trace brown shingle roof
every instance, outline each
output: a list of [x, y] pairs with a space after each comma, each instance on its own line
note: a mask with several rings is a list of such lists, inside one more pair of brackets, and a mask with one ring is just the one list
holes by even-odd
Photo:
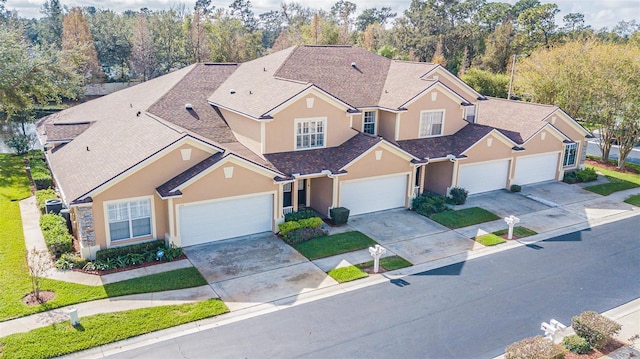
[[93, 123], [89, 122], [85, 122], [81, 123], [47, 123], [45, 126], [45, 134], [48, 142], [60, 142], [69, 141], [73, 139], [79, 135], [87, 129]]
[[383, 140], [381, 138], [359, 133], [337, 147], [287, 152], [267, 154], [264, 156], [277, 168], [282, 172], [288, 175], [298, 174], [303, 175], [320, 173], [325, 170], [329, 170], [333, 173], [339, 173], [343, 167], [376, 144]]
[[435, 64], [415, 62], [397, 61], [392, 61], [390, 65], [382, 93], [379, 102], [379, 106], [391, 109], [397, 109], [403, 104], [434, 83], [436, 81], [421, 79], [425, 74], [437, 66]]
[[547, 124], [547, 122], [543, 120], [554, 112], [558, 110], [557, 106], [539, 104], [488, 97], [487, 100], [479, 101], [478, 106], [476, 123], [497, 128], [516, 143], [521, 144]]
[[[376, 106], [379, 101], [388, 72], [391, 60], [361, 48], [345, 46], [297, 46], [274, 75], [279, 77], [304, 82], [312, 83], [349, 104], [356, 107]], [[355, 67], [351, 66], [355, 62]]]
[[[232, 132], [218, 111], [207, 102], [207, 98], [237, 69], [237, 64], [196, 64], [188, 74], [155, 103], [148, 108], [148, 112], [183, 128], [219, 143], [227, 143], [236, 141]], [[191, 104], [193, 109], [186, 109], [185, 104]]]
[[221, 160], [224, 156], [224, 152], [218, 152], [205, 159], [156, 188], [157, 191], [160, 196], [165, 197], [178, 196], [182, 194], [179, 190], [174, 190], [180, 185], [195, 177]]
[[455, 156], [459, 155], [493, 130], [493, 127], [479, 125], [469, 124], [453, 135], [398, 141], [398, 145], [404, 150], [421, 159], [426, 159], [441, 158], [451, 154]]

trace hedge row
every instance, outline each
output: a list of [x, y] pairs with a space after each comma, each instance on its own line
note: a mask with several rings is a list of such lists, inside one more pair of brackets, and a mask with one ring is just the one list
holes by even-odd
[[52, 184], [52, 177], [51, 173], [47, 167], [44, 159], [44, 155], [42, 151], [38, 150], [34, 150], [29, 152], [28, 156], [29, 160], [29, 164], [31, 175], [37, 190], [40, 190], [50, 188]]
[[49, 251], [53, 256], [58, 257], [72, 249], [72, 237], [68, 231], [65, 219], [59, 215], [55, 214], [45, 214], [40, 217], [40, 224], [45, 242]]
[[288, 233], [294, 230], [304, 228], [316, 228], [322, 226], [323, 222], [319, 217], [310, 217], [312, 218], [307, 218], [296, 221], [290, 221], [279, 224], [279, 229], [280, 235], [284, 236]]
[[96, 261], [102, 260], [106, 260], [109, 258], [116, 258], [120, 256], [125, 256], [130, 253], [140, 253], [153, 251], [157, 251], [158, 249], [165, 248], [165, 241], [160, 239], [148, 242], [141, 243], [124, 246], [120, 247], [116, 247], [98, 250], [96, 253]]

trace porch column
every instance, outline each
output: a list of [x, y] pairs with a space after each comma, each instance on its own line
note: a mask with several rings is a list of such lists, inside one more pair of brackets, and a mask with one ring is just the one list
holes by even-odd
[[169, 240], [171, 240], [176, 236], [175, 225], [175, 220], [174, 209], [173, 198], [169, 198], [167, 202], [168, 204], [169, 224]]
[[[339, 185], [339, 181], [337, 176], [333, 176], [335, 177], [332, 177], [333, 181], [332, 204], [332, 208], [334, 208], [338, 207], [338, 195]], [[327, 215], [329, 215], [328, 212]]]
[[292, 184], [292, 202], [293, 210], [294, 212], [298, 211], [298, 196], [299, 198], [298, 189], [298, 184], [299, 180], [297, 179], [295, 179]]
[[284, 216], [283, 210], [284, 194], [284, 184], [282, 183], [278, 183], [278, 191], [276, 207], [277, 218], [283, 218]]
[[[450, 188], [455, 187], [458, 181], [459, 169], [459, 161], [456, 159], [454, 159], [453, 162], [453, 171], [452, 182]], [[449, 190], [447, 190], [447, 195], [449, 194]]]
[[418, 186], [419, 184], [418, 196], [422, 194], [424, 191], [425, 180], [427, 167], [427, 164], [420, 166], [421, 168], [419, 176], [419, 181]]

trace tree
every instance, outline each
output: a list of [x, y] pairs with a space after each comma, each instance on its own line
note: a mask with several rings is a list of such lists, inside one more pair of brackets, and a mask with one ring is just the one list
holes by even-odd
[[254, 13], [252, 9], [252, 5], [250, 0], [234, 0], [229, 7], [231, 10], [231, 16], [240, 19], [243, 25], [247, 30], [251, 31], [257, 29], [257, 22], [255, 18]]
[[495, 74], [491, 72], [477, 68], [469, 68], [461, 77], [462, 80], [483, 95], [503, 98], [507, 98], [507, 90], [510, 77], [505, 74]]
[[549, 49], [539, 49], [520, 62], [517, 68], [518, 75], [515, 79], [516, 90], [533, 101], [558, 105], [574, 118], [581, 119], [591, 124], [598, 129], [603, 162], [607, 161], [614, 137], [621, 145], [619, 162], [623, 164], [631, 148], [638, 140], [639, 117], [640, 79], [640, 48], [629, 44], [603, 43], [595, 41], [573, 41], [561, 46]]
[[49, 0], [42, 5], [41, 12], [44, 16], [41, 22], [38, 30], [39, 34], [38, 39], [38, 43], [44, 45], [53, 45], [59, 49], [62, 45], [63, 24], [64, 14], [63, 9], [59, 1], [60, 0]]
[[46, 250], [37, 250], [35, 247], [30, 250], [26, 251], [26, 258], [30, 276], [31, 277], [32, 293], [38, 301], [42, 302], [43, 301], [40, 295], [40, 280], [52, 267], [52, 263], [49, 252]]
[[501, 73], [505, 72], [509, 60], [513, 53], [512, 46], [511, 46], [514, 39], [515, 32], [511, 22], [507, 22], [499, 26], [485, 39], [486, 47], [484, 54], [480, 57], [481, 61], [480, 66], [482, 69], [489, 70], [495, 73]]
[[210, 24], [209, 16], [215, 7], [211, 4], [211, 0], [198, 0], [195, 5], [192, 18], [186, 17], [185, 22], [187, 25], [189, 36], [189, 42], [192, 61], [198, 63], [209, 59], [210, 55], [210, 51], [206, 33], [206, 29]]
[[153, 41], [155, 49], [155, 56], [158, 69], [160, 74], [164, 74], [169, 73], [172, 69], [184, 67], [189, 61], [189, 55], [187, 51], [187, 34], [182, 26], [183, 22], [183, 8], [178, 7], [160, 11], [152, 14], [149, 27], [153, 36]]
[[214, 20], [211, 26], [208, 30], [211, 52], [211, 60], [217, 62], [242, 62], [254, 59], [260, 56], [262, 35], [260, 31], [250, 31], [245, 27], [240, 19], [228, 15], [219, 10], [214, 16]]
[[115, 79], [126, 79], [129, 75], [129, 58], [131, 57], [132, 45], [133, 29], [135, 18], [125, 15], [119, 15], [109, 10], [96, 10], [87, 18], [94, 42], [101, 70], [109, 77]]
[[447, 61], [444, 55], [442, 41], [442, 36], [441, 36], [438, 41], [433, 57], [431, 61], [432, 63], [442, 65], [440, 66], [446, 67], [447, 63]]
[[146, 14], [140, 13], [137, 17], [136, 23], [133, 34], [131, 58], [132, 66], [135, 74], [142, 77], [143, 81], [153, 78], [156, 67], [155, 46], [154, 48], [153, 37], [148, 27], [148, 18]]
[[556, 4], [544, 4], [524, 10], [518, 17], [517, 22], [517, 41], [520, 48], [520, 52], [528, 53], [540, 45], [547, 46], [550, 44], [550, 39], [556, 28], [555, 19], [556, 14], [560, 11]]
[[352, 16], [355, 12], [357, 8], [356, 4], [346, 0], [340, 0], [334, 4], [331, 9], [331, 14], [340, 26], [340, 44], [348, 44], [352, 43], [351, 38]]
[[62, 49], [65, 60], [69, 65], [76, 69], [76, 71], [86, 79], [97, 78], [101, 73], [94, 42], [87, 22], [81, 9], [76, 7], [72, 9], [65, 17], [63, 23]]
[[16, 118], [22, 118], [18, 115], [27, 111], [32, 108], [36, 103], [45, 104], [52, 102], [60, 102], [63, 97], [70, 98], [75, 98], [78, 94], [81, 78], [74, 73], [72, 69], [68, 67], [59, 60], [58, 52], [52, 49], [45, 49], [29, 44], [19, 30], [0, 26], [0, 112], [4, 113], [3, 119], [10, 122]]
[[360, 15], [356, 19], [356, 29], [359, 31], [364, 31], [370, 25], [377, 23], [384, 26], [388, 20], [397, 16], [398, 13], [392, 12], [391, 8], [387, 7], [382, 7], [381, 9], [375, 8], [368, 8], [364, 9]]

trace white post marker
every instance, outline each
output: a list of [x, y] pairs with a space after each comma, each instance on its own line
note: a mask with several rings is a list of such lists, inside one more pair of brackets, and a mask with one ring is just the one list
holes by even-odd
[[505, 221], [508, 225], [509, 226], [508, 231], [508, 239], [511, 240], [513, 236], [513, 229], [515, 225], [516, 224], [520, 222], [520, 219], [512, 215], [509, 216], [504, 218]]
[[379, 269], [379, 261], [380, 257], [386, 253], [386, 249], [381, 246], [377, 244], [373, 247], [369, 247], [369, 252], [374, 259], [374, 273], [378, 273]]
[[73, 326], [77, 326], [79, 324], [78, 311], [78, 310], [74, 308], [75, 309], [70, 309], [68, 312], [70, 319], [70, 321]]

